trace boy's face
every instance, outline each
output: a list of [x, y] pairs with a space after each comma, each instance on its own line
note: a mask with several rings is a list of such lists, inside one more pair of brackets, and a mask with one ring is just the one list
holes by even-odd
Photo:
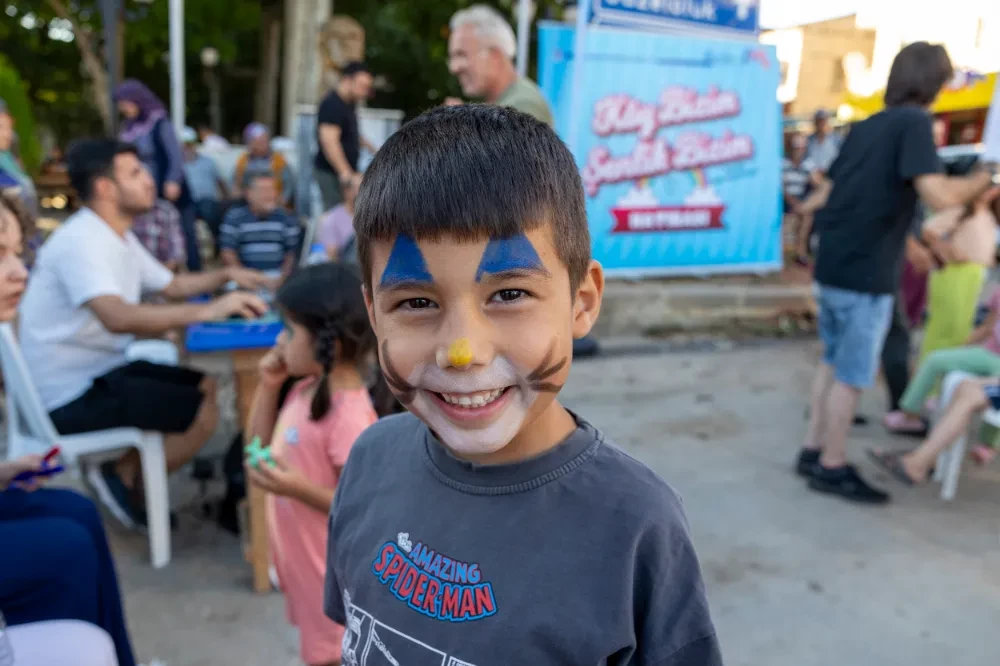
[[424, 420], [455, 454], [479, 460], [502, 449], [551, 405], [569, 373], [573, 338], [587, 335], [598, 314], [603, 283], [600, 267], [595, 261], [575, 293], [571, 292], [567, 269], [556, 254], [549, 224], [510, 239], [460, 243], [451, 237], [417, 242], [404, 236], [372, 246], [372, 286], [364, 292], [372, 324], [378, 338], [381, 364], [388, 383], [400, 402]]

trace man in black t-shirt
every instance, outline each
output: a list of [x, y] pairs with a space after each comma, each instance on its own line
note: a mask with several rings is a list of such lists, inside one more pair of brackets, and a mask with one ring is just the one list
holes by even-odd
[[361, 181], [357, 170], [361, 147], [373, 152], [377, 149], [361, 136], [358, 125], [356, 106], [358, 102], [367, 99], [372, 89], [373, 78], [365, 63], [353, 62], [345, 65], [336, 88], [327, 95], [320, 104], [317, 115], [317, 135], [318, 149], [315, 161], [314, 177], [320, 189], [325, 212], [344, 201], [343, 186]]
[[819, 236], [815, 273], [819, 311], [818, 330], [825, 350], [812, 390], [809, 430], [797, 463], [797, 473], [809, 479], [809, 488], [860, 502], [884, 503], [889, 495], [868, 485], [846, 459], [847, 438], [861, 390], [873, 384], [891, 316], [901, 270], [902, 256], [918, 198], [934, 210], [967, 204], [991, 186], [991, 174], [983, 172], [962, 179], [944, 176], [932, 133], [932, 121], [928, 109], [953, 72], [950, 60], [942, 46], [918, 41], [903, 48], [893, 62], [885, 93], [885, 110], [853, 126], [829, 172], [827, 205], [814, 216]]

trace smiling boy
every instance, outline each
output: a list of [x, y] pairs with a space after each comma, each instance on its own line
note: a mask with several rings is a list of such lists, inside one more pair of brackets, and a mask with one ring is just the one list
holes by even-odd
[[327, 615], [346, 626], [342, 662], [348, 666], [390, 663], [460, 665], [628, 664], [714, 666], [722, 663], [699, 568], [678, 495], [650, 470], [620, 450], [594, 427], [555, 400], [569, 373], [573, 339], [588, 334], [599, 312], [604, 283], [601, 267], [592, 260], [581, 182], [573, 158], [550, 128], [526, 115], [501, 107], [467, 106], [435, 110], [405, 125], [383, 145], [365, 176], [356, 207], [355, 226], [370, 318], [379, 340], [380, 361], [388, 384], [410, 413], [379, 421], [359, 438], [345, 467], [331, 512], [325, 606]]

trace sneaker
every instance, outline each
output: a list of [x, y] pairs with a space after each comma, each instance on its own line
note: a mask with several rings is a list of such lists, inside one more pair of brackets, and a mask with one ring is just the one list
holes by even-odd
[[860, 476], [854, 466], [849, 464], [836, 468], [830, 469], [818, 464], [814, 468], [808, 484], [809, 488], [818, 492], [833, 494], [855, 502], [871, 504], [882, 504], [888, 502], [890, 496], [885, 492], [867, 484]]
[[87, 481], [99, 500], [105, 507], [126, 529], [135, 530], [138, 523], [132, 500], [132, 493], [125, 485], [115, 470], [114, 462], [107, 462], [97, 467], [91, 467], [87, 469], [86, 476]]
[[796, 465], [795, 471], [800, 477], [812, 478], [814, 468], [818, 465], [821, 453], [817, 450], [812, 450], [803, 448], [800, 452]]

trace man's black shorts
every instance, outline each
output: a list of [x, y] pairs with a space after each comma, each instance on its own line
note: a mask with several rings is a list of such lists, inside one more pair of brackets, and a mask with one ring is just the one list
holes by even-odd
[[121, 427], [134, 427], [143, 430], [165, 433], [182, 433], [190, 428], [205, 396], [199, 388], [204, 377], [203, 373], [187, 368], [155, 364], [144, 361], [135, 361], [120, 367], [94, 380], [92, 386], [81, 396], [69, 403], [52, 411], [50, 415], [57, 431], [67, 435]]

